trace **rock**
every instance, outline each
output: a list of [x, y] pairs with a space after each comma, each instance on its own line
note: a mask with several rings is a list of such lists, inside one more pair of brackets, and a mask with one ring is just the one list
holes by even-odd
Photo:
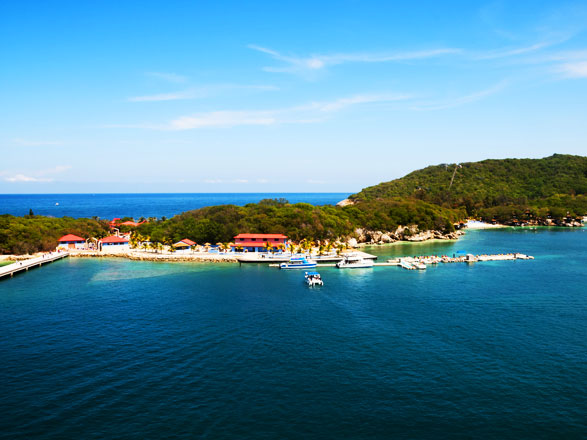
[[367, 235], [365, 230], [361, 228], [357, 228], [354, 232], [355, 232], [356, 240], [359, 243], [363, 243], [367, 241]]
[[335, 205], [337, 206], [341, 206], [341, 207], [353, 205], [355, 204], [355, 202], [349, 199], [345, 199], [340, 201]]
[[380, 238], [381, 242], [384, 243], [391, 243], [394, 241], [389, 234], [385, 233], [383, 233]]
[[349, 238], [351, 239], [348, 239], [347, 244], [349, 247], [354, 248], [358, 247], [358, 244], [357, 239], [353, 238]]

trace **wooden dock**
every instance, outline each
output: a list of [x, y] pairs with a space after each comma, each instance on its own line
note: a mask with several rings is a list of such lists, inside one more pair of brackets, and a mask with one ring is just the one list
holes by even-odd
[[69, 252], [54, 252], [50, 254], [45, 254], [39, 257], [32, 258], [27, 260], [19, 261], [13, 263], [5, 266], [0, 267], [0, 279], [11, 277], [16, 273], [23, 271], [28, 271], [29, 269], [42, 266], [44, 264], [52, 262], [69, 256]]

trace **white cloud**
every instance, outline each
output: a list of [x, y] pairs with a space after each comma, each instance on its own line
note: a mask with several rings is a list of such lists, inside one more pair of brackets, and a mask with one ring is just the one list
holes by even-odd
[[269, 180], [261, 178], [259, 179], [257, 179], [256, 182], [259, 183], [264, 184], [269, 183]]
[[247, 183], [250, 182], [246, 179], [236, 179], [232, 182], [237, 183]]
[[487, 60], [494, 59], [503, 58], [526, 54], [538, 51], [541, 49], [551, 46], [557, 43], [551, 42], [542, 42], [530, 46], [510, 49], [505, 49], [490, 51], [486, 53], [474, 56], [473, 59], [482, 60]]
[[6, 177], [4, 180], [8, 182], [14, 183], [33, 182], [50, 182], [54, 180], [50, 178], [41, 178], [29, 176], [27, 176], [23, 174], [17, 174], [15, 175], [10, 177]]
[[155, 78], [163, 80], [168, 82], [175, 83], [184, 83], [188, 81], [188, 79], [186, 76], [177, 74], [176, 73], [154, 72], [147, 72], [146, 75]]
[[29, 140], [20, 138], [16, 138], [12, 140], [14, 144], [25, 146], [29, 146], [33, 147], [38, 146], [56, 146], [63, 145], [63, 142], [59, 141], [39, 141]]
[[460, 53], [461, 49], [449, 48], [445, 48], [419, 51], [388, 53], [356, 53], [324, 55], [312, 55], [307, 57], [291, 56], [284, 55], [274, 50], [251, 44], [249, 48], [269, 55], [273, 58], [286, 64], [285, 66], [279, 67], [265, 67], [264, 70], [271, 72], [295, 73], [304, 74], [313, 71], [324, 69], [325, 67], [347, 63], [368, 63], [395, 62], [429, 58]]
[[[43, 182], [45, 183], [54, 181], [54, 178], [45, 176], [49, 176], [62, 173], [70, 169], [72, 166], [64, 165], [59, 165], [52, 168], [46, 169], [31, 173], [26, 174], [20, 173], [14, 174], [4, 178], [5, 181], [13, 183], [20, 183]], [[10, 173], [3, 171], [0, 174], [1, 175], [5, 175]]]
[[567, 63], [563, 64], [557, 69], [565, 76], [571, 78], [587, 78], [587, 61], [579, 61], [581, 62]]
[[204, 183], [214, 184], [223, 183], [223, 180], [219, 179], [206, 179], [205, 181], [204, 179]]
[[411, 95], [399, 94], [377, 94], [371, 95], [368, 94], [364, 95], [356, 95], [351, 97], [341, 98], [334, 101], [314, 104], [323, 112], [335, 112], [354, 105], [361, 104], [398, 101], [410, 99]]
[[149, 102], [166, 101], [177, 100], [192, 99], [196, 97], [196, 94], [194, 90], [186, 90], [180, 91], [153, 95], [132, 97], [128, 98], [128, 102]]
[[487, 89], [479, 91], [466, 95], [442, 102], [436, 102], [424, 103], [413, 107], [414, 110], [442, 110], [456, 107], [477, 101], [497, 93], [504, 89], [508, 85], [507, 81], [503, 81]]
[[180, 100], [197, 99], [224, 92], [228, 90], [242, 90], [265, 91], [275, 91], [280, 89], [278, 87], [271, 85], [250, 85], [228, 84], [218, 84], [214, 85], [209, 85], [197, 88], [191, 88], [184, 90], [173, 92], [142, 96], [131, 97], [126, 100], [130, 102], [152, 102], [165, 101]]
[[390, 102], [410, 99], [410, 95], [385, 93], [383, 94], [365, 94], [342, 98], [331, 101], [315, 102], [304, 105], [280, 109], [258, 110], [224, 110], [198, 113], [193, 115], [181, 116], [165, 124], [156, 125], [152, 124], [112, 125], [105, 126], [111, 128], [138, 128], [158, 130], [185, 130], [220, 127], [251, 126], [266, 126], [278, 124], [293, 124], [314, 123], [322, 121], [326, 118], [326, 114], [331, 114], [355, 105]]
[[184, 130], [209, 127], [227, 127], [243, 125], [270, 125], [276, 123], [276, 119], [267, 112], [245, 111], [214, 111], [216, 112], [202, 113], [192, 116], [183, 116], [176, 119], [169, 124], [168, 129], [175, 130]]

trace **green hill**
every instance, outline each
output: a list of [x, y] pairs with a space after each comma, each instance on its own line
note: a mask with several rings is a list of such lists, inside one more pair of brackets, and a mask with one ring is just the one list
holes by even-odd
[[445, 164], [429, 167], [415, 171], [399, 179], [369, 187], [349, 197], [352, 201], [361, 202], [387, 199], [397, 197], [417, 199], [448, 208], [465, 208], [468, 215], [478, 215], [489, 214], [498, 207], [513, 207], [531, 209], [552, 209], [557, 217], [568, 211], [570, 215], [584, 215], [587, 211], [587, 157], [557, 154], [541, 159], [516, 159], [488, 160], [458, 164]]

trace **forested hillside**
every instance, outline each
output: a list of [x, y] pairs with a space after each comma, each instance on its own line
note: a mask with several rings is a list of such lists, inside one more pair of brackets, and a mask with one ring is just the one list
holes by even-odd
[[349, 198], [356, 202], [382, 200], [394, 197], [415, 199], [450, 208], [465, 208], [468, 215], [479, 215], [489, 209], [497, 207], [515, 206], [521, 209], [544, 208], [545, 214], [551, 207], [558, 215], [562, 209], [572, 215], [584, 215], [587, 211], [587, 157], [557, 154], [543, 159], [509, 159], [431, 166], [411, 173], [399, 179], [369, 187]]

